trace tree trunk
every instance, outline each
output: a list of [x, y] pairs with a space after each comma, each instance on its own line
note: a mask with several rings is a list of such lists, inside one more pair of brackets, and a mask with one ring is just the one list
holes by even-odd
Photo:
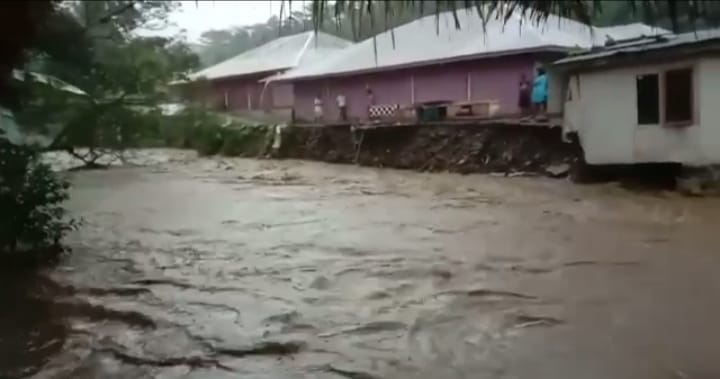
[[52, 10], [52, 1], [43, 0], [39, 1], [9, 1], [2, 4], [0, 12], [0, 104], [12, 107], [18, 104], [11, 86], [12, 70], [22, 65], [25, 51], [32, 45], [43, 22], [48, 16]]

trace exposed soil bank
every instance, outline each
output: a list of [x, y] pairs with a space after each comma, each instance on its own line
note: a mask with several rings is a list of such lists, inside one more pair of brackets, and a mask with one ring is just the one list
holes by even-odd
[[565, 169], [547, 171], [551, 167], [561, 165], [568, 167], [578, 161], [582, 156], [579, 144], [562, 142], [560, 128], [548, 128], [533, 126], [457, 126], [418, 125], [409, 127], [391, 127], [352, 131], [350, 127], [344, 126], [317, 128], [290, 127], [283, 139], [280, 156], [286, 158], [309, 159], [337, 163], [355, 163], [366, 166], [421, 170], [426, 171], [445, 171], [462, 173], [521, 172], [557, 175], [567, 174]]

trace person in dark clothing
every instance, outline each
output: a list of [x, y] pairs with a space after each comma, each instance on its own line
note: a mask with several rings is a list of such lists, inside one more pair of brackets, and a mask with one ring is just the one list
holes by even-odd
[[520, 79], [519, 86], [519, 93], [518, 106], [521, 111], [521, 115], [524, 117], [529, 116], [532, 110], [531, 107], [531, 97], [532, 91], [530, 82], [524, 74], [522, 74]]
[[369, 85], [366, 85], [366, 90], [367, 98], [368, 102], [366, 111], [367, 113], [367, 118], [370, 119], [371, 117], [371, 109], [375, 104], [374, 94], [372, 90]]

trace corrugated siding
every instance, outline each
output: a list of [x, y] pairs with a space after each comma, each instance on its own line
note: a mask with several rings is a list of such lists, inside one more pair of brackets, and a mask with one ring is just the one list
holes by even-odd
[[294, 98], [293, 93], [293, 85], [290, 83], [273, 83], [271, 85], [273, 96], [273, 108], [281, 108], [292, 107]]
[[[257, 109], [261, 108], [260, 98], [262, 93], [264, 84], [258, 82], [263, 76], [252, 76], [248, 77], [223, 80], [218, 80], [213, 82], [213, 103], [222, 109], [224, 104], [225, 92], [227, 92], [228, 98], [228, 108], [231, 110], [244, 110], [248, 109], [248, 95], [252, 109]], [[263, 96], [263, 102], [266, 101], [265, 96]]]
[[414, 70], [415, 94], [416, 103], [435, 101], [464, 101], [467, 97], [467, 77], [468, 73], [467, 68], [457, 64], [450, 67], [444, 66], [438, 66], [418, 69]]
[[473, 62], [470, 70], [471, 74], [471, 101], [495, 100], [499, 102], [500, 108], [499, 113], [513, 114], [520, 111], [518, 104], [520, 75], [525, 74], [528, 80], [532, 81], [534, 74], [534, 70], [535, 60], [528, 56], [492, 61], [484, 61]]

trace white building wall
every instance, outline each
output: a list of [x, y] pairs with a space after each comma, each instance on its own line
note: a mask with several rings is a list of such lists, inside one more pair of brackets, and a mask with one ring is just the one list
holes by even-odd
[[705, 58], [699, 62], [699, 69], [700, 75], [695, 82], [699, 84], [699, 98], [696, 103], [699, 111], [702, 127], [699, 144], [704, 158], [699, 164], [715, 164], [720, 163], [720, 58]]
[[[690, 165], [700, 165], [720, 163], [720, 59], [703, 58], [699, 60], [660, 65], [646, 65], [580, 74], [569, 79], [568, 84], [573, 96], [571, 101], [566, 100], [564, 107], [565, 130], [577, 130], [583, 147], [586, 161], [591, 164], [619, 164], [661, 162], [678, 162]], [[636, 75], [656, 73], [669, 69], [689, 66], [694, 67], [695, 114], [693, 126], [675, 128], [659, 125], [637, 125]]]

